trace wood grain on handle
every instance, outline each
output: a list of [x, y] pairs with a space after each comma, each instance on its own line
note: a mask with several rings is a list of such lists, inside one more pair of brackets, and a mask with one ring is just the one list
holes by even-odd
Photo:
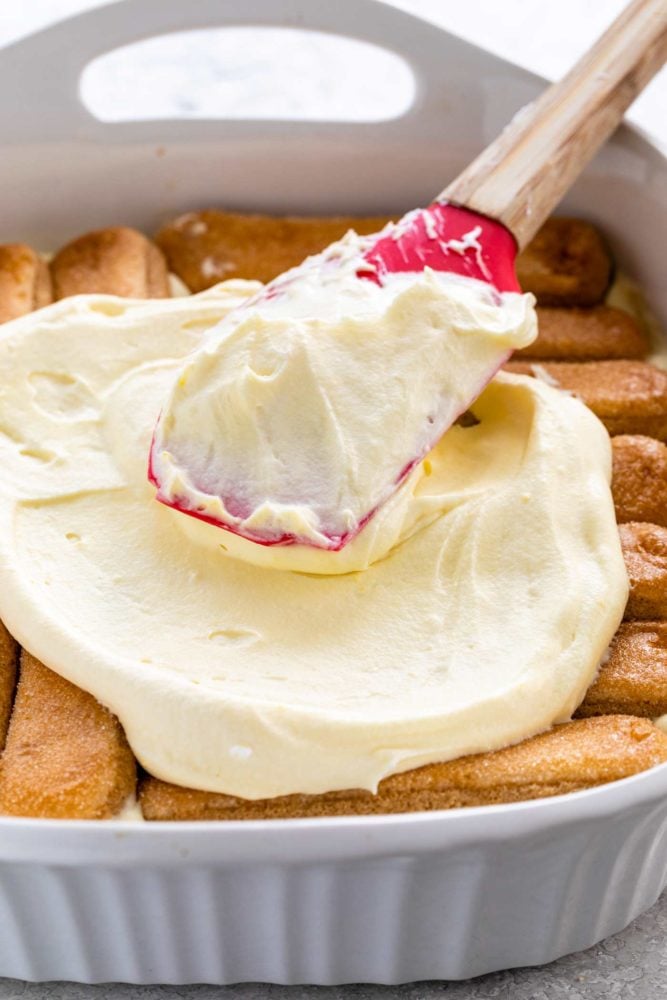
[[520, 111], [501, 134], [440, 196], [502, 222], [511, 230], [521, 248], [526, 245], [594, 154], [621, 121], [624, 112], [667, 59], [667, 0], [633, 0], [599, 40], [561, 81], [548, 88], [540, 98]]

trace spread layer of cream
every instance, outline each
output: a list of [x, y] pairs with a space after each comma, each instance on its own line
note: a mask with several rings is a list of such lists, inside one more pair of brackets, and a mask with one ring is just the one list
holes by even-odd
[[473, 407], [478, 424], [452, 427], [406, 483], [402, 521], [390, 552], [363, 572], [326, 576], [258, 567], [226, 555], [227, 534], [205, 524], [195, 540], [187, 534], [194, 521], [156, 502], [146, 475], [146, 458], [156, 417], [175, 374], [200, 337], [254, 286], [232, 281], [191, 299], [135, 303], [99, 295], [68, 299], [5, 325], [0, 334], [0, 615], [22, 643], [49, 666], [92, 693], [120, 717], [135, 753], [152, 773], [177, 783], [253, 798], [356, 787], [373, 789], [383, 776], [437, 760], [508, 745], [567, 718], [582, 697], [623, 613], [627, 583], [609, 489], [610, 445], [604, 428], [580, 402], [538, 381], [504, 374], [493, 380]]
[[[294, 541], [338, 552], [394, 493], [407, 474], [484, 387], [513, 349], [528, 345], [537, 334], [533, 295], [500, 293], [484, 282], [436, 271], [384, 275], [380, 284], [357, 275], [370, 239], [351, 234], [277, 280], [243, 309], [215, 328], [177, 374], [162, 411], [152, 453], [152, 470], [163, 501], [224, 525], [240, 535], [282, 548], [269, 557], [255, 545], [237, 546], [250, 561], [300, 569], [302, 556], [292, 551]], [[308, 570], [326, 573], [355, 564], [352, 559], [312, 560]], [[374, 559], [385, 555], [393, 541], [391, 532], [377, 532]]]

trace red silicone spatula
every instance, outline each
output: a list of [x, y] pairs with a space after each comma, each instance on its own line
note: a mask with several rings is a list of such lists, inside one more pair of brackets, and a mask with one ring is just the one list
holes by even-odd
[[[381, 287], [398, 273], [420, 275], [427, 269], [474, 278], [490, 287], [499, 303], [500, 293], [520, 291], [514, 271], [515, 253], [529, 241], [590, 159], [620, 121], [626, 108], [667, 59], [667, 5], [664, 0], [634, 0], [565, 78], [549, 88], [535, 103], [522, 110], [501, 134], [428, 208], [411, 212], [393, 229], [365, 242], [356, 273], [359, 281], [370, 281]], [[356, 506], [341, 498], [341, 468], [321, 460], [316, 437], [311, 436], [312, 455], [306, 451], [300, 425], [313, 414], [297, 413], [292, 432], [285, 426], [283, 400], [274, 394], [256, 409], [270, 416], [257, 442], [272, 437], [271, 413], [281, 420], [282, 452], [269, 479], [264, 475], [267, 449], [251, 446], [241, 455], [223, 447], [238, 426], [238, 413], [226, 419], [239, 386], [228, 383], [216, 394], [206, 384], [202, 388], [211, 410], [199, 421], [194, 439], [179, 438], [176, 411], [168, 407], [157, 424], [148, 472], [162, 502], [264, 545], [303, 543], [333, 550], [341, 549], [366, 524], [462, 411], [468, 408], [509, 355], [501, 345], [472, 370], [461, 370], [456, 401], [446, 392], [436, 392], [428, 410], [428, 426], [402, 427], [394, 464], [385, 481], [374, 481], [353, 492]], [[268, 285], [263, 299], [270, 300], [300, 278], [298, 269]], [[295, 528], [294, 510], [312, 513], [313, 531]], [[318, 469], [316, 497], [310, 496], [308, 468]], [[379, 456], [372, 453], [363, 456], [371, 469]], [[235, 313], [235, 323], [243, 323], [244, 308]], [[184, 389], [179, 400], [182, 410], [188, 403]], [[201, 377], [192, 379], [202, 393]], [[353, 434], [355, 413], [348, 416]], [[385, 393], [391, 392], [392, 379], [388, 379]], [[257, 516], [268, 509], [271, 517]]]
[[[523, 249], [620, 121], [626, 110], [667, 59], [667, 3], [663, 0], [633, 0], [598, 41], [561, 81], [549, 87], [536, 102], [522, 109], [501, 134], [441, 194], [430, 207], [410, 214], [402, 239], [381, 238], [366, 256], [383, 272], [420, 271], [426, 266], [486, 280], [502, 291], [519, 289], [514, 270], [515, 251]], [[468, 252], [452, 252], [446, 241], [469, 241]]]

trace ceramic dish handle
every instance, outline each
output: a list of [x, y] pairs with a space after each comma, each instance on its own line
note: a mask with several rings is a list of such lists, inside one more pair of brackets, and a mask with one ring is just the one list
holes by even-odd
[[[263, 26], [312, 29], [374, 43], [401, 56], [411, 68], [416, 84], [412, 105], [400, 118], [405, 131], [406, 119], [422, 127], [443, 109], [443, 98], [457, 68], [445, 54], [447, 33], [378, 0], [251, 0], [190, 0], [124, 0], [77, 15], [36, 33], [3, 49], [0, 61], [0, 94], [9, 96], [0, 112], [0, 141], [32, 141], [65, 136], [78, 139], [101, 138], [131, 141], [147, 123], [100, 123], [82, 104], [78, 93], [81, 74], [91, 60], [118, 47], [159, 35], [187, 30], [218, 27]], [[165, 140], [203, 135], [214, 126], [212, 121], [163, 119], [151, 123]], [[266, 130], [267, 122], [238, 120], [224, 124], [257, 135]], [[328, 131], [349, 130], [350, 123], [325, 123]], [[465, 58], [466, 45], [460, 42], [453, 60], [455, 64]], [[479, 52], [470, 45], [469, 53]], [[292, 122], [292, 128], [305, 124]]]

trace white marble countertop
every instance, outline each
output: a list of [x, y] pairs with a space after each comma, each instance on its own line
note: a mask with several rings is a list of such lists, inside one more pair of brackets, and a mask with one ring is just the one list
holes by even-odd
[[[422, 983], [400, 987], [349, 986], [339, 987], [282, 987], [251, 984], [226, 988], [199, 986], [184, 987], [84, 986], [63, 983], [33, 984], [0, 979], [0, 1000], [31, 998], [121, 1000], [169, 1000], [178, 996], [202, 1000], [223, 995], [248, 1000], [269, 996], [279, 1000], [338, 1000], [343, 997], [371, 1000], [394, 997], [409, 1000], [446, 996], [450, 1000], [494, 998], [501, 1000], [583, 1000], [599, 997], [608, 1000], [655, 1000], [667, 991], [667, 895], [629, 928], [587, 952], [564, 958], [546, 967], [498, 973], [466, 983]], [[231, 47], [226, 54], [228, 71], [223, 81], [206, 38], [200, 35], [177, 47], [168, 41], [150, 51], [142, 66], [146, 94], [152, 94], [153, 105], [140, 95], [139, 72], [128, 61], [122, 86], [91, 76], [91, 92], [104, 114], [141, 117], [147, 112], [201, 115], [209, 113], [212, 101], [232, 115], [271, 111], [297, 117], [314, 109], [302, 106], [297, 88], [266, 86], [266, 80], [279, 69], [269, 43], [260, 41], [241, 59]], [[464, 37], [547, 77], [557, 77], [566, 69], [624, 5], [625, 0], [486, 0], [396, 0], [396, 5], [431, 20]], [[58, 19], [99, 4], [100, 0], [27, 0], [0, 3], [0, 46]], [[629, 117], [667, 146], [667, 71], [663, 71], [635, 104]], [[293, 81], [322, 69], [324, 54], [294, 37], [280, 56]], [[344, 83], [334, 86], [320, 74], [314, 98], [324, 115], [335, 116], [340, 106], [351, 107]], [[369, 77], [366, 99], [371, 109], [384, 95], [374, 91]], [[336, 61], [344, 58], [334, 52], [327, 55], [329, 69], [335, 77]], [[282, 106], [272, 104], [276, 90], [283, 93]]]

